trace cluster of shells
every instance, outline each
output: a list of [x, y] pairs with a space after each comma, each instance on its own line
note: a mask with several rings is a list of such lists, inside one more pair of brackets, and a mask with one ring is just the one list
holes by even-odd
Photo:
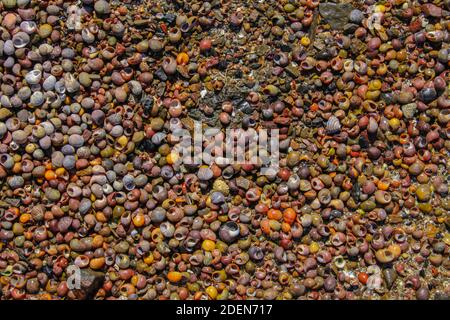
[[[377, 0], [328, 2], [315, 0], [213, 0], [209, 1], [164, 0], [124, 1], [0, 0], [0, 299], [443, 299], [450, 297], [450, 199], [449, 194], [450, 108], [449, 91], [450, 31], [449, 0]], [[172, 135], [171, 126], [193, 130], [193, 122], [199, 120], [224, 132], [228, 128], [280, 129], [280, 170], [271, 175], [261, 175], [259, 165], [179, 164], [173, 149], [178, 140]], [[82, 277], [78, 287], [74, 276]]]

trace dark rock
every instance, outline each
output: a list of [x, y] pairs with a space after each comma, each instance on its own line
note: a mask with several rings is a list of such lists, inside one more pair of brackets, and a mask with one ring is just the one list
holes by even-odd
[[343, 30], [344, 28], [344, 33], [347, 34], [353, 34], [356, 30], [358, 27], [358, 25], [353, 23], [347, 23], [347, 25], [346, 23], [344, 27]]
[[281, 51], [285, 52], [287, 53], [292, 51], [292, 47], [291, 46], [286, 44], [282, 44], [280, 47]]
[[218, 64], [217, 63], [217, 68], [220, 70], [226, 70], [227, 66], [228, 66], [228, 62], [225, 60], [220, 60]]
[[80, 274], [81, 278], [80, 282], [81, 288], [73, 290], [75, 295], [76, 295], [77, 299], [86, 300], [93, 299], [100, 288], [103, 284], [105, 276], [103, 273], [90, 270], [91, 269], [81, 269]]
[[47, 265], [45, 265], [42, 269], [42, 270], [49, 278], [53, 278], [54, 274], [53, 276], [53, 272], [52, 268]]
[[169, 14], [166, 14], [164, 18], [166, 22], [170, 25], [171, 25], [175, 22], [176, 18], [176, 15], [172, 13], [167, 13]]
[[320, 51], [316, 54], [316, 59], [323, 60], [329, 60], [333, 58], [332, 55], [328, 49], [329, 48], [326, 48]]
[[418, 98], [422, 101], [426, 103], [430, 102], [436, 99], [437, 98], [437, 94], [435, 89], [433, 88], [424, 88], [419, 92], [418, 97]]
[[381, 93], [380, 98], [387, 104], [391, 104], [395, 101], [395, 97], [393, 93], [391, 92], [385, 92]]
[[159, 69], [155, 71], [154, 75], [160, 79], [162, 81], [166, 81], [168, 78], [166, 74], [163, 70], [164, 69], [160, 68]]
[[144, 110], [146, 113], [150, 113], [153, 107], [154, 103], [154, 98], [150, 96], [144, 95], [141, 100], [141, 104], [143, 105]]
[[152, 140], [148, 139], [144, 139], [141, 144], [140, 147], [140, 149], [148, 152], [153, 152], [158, 149], [157, 148], [155, 144], [150, 141]]
[[370, 145], [369, 141], [368, 140], [365, 136], [360, 136], [359, 141], [358, 141], [360, 146], [361, 146], [362, 149], [367, 149]]

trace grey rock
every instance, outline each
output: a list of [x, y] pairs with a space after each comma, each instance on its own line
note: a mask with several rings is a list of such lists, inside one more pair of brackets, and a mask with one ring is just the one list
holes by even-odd
[[83, 198], [80, 203], [79, 210], [82, 215], [86, 214], [91, 208], [92, 204], [90, 200], [86, 198]]
[[328, 3], [319, 3], [319, 13], [325, 20], [333, 29], [343, 29], [349, 20], [353, 7], [351, 4], [347, 3], [342, 4]]
[[357, 9], [355, 9], [350, 12], [350, 16], [349, 17], [350, 21], [356, 24], [360, 24], [364, 18], [364, 16], [363, 12]]
[[236, 183], [238, 187], [243, 189], [248, 190], [250, 187], [250, 181], [247, 179], [243, 177], [237, 177], [236, 179]]
[[168, 78], [166, 74], [163, 70], [164, 69], [160, 68], [155, 71], [154, 75], [162, 81], [166, 81]]
[[411, 119], [415, 117], [414, 116], [417, 110], [417, 104], [415, 103], [408, 103], [410, 104], [406, 104], [401, 107], [403, 114], [407, 119]]
[[395, 282], [397, 278], [397, 272], [392, 268], [387, 268], [383, 270], [383, 275], [386, 285], [386, 287], [390, 290]]

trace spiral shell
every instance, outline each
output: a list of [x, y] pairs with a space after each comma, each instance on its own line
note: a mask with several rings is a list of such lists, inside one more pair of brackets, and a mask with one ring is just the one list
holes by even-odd
[[14, 45], [14, 47], [19, 48], [23, 48], [28, 45], [28, 44], [30, 41], [30, 37], [27, 33], [23, 32], [19, 32], [13, 36], [12, 41]]
[[331, 116], [328, 120], [326, 124], [326, 129], [328, 134], [335, 134], [341, 131], [341, 125], [339, 119], [335, 116]]
[[28, 34], [33, 34], [37, 29], [37, 24], [33, 21], [22, 21], [20, 25], [20, 29], [24, 32]]
[[28, 84], [32, 85], [37, 84], [39, 83], [42, 77], [42, 72], [39, 70], [35, 69], [27, 73], [26, 77], [25, 75], [25, 80], [26, 80]]

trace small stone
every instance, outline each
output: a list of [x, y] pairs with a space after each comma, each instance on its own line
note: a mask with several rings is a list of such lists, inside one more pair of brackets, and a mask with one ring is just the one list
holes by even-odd
[[213, 186], [213, 190], [218, 191], [222, 193], [226, 196], [228, 195], [230, 190], [228, 185], [227, 184], [224, 180], [219, 180], [219, 179], [215, 181], [214, 180]]
[[364, 18], [364, 16], [363, 12], [357, 9], [355, 9], [350, 12], [349, 20], [354, 23], [356, 24], [360, 24]]
[[198, 174], [199, 179], [203, 181], [207, 181], [213, 178], [213, 171], [209, 168], [203, 167], [199, 169]]
[[358, 27], [358, 25], [353, 23], [347, 23], [346, 25], [345, 23], [343, 30], [344, 28], [344, 34], [353, 34], [356, 30]]
[[408, 103], [410, 104], [406, 104], [401, 107], [403, 114], [404, 117], [408, 119], [413, 119], [417, 110], [417, 104], [415, 103]]
[[383, 270], [383, 273], [384, 279], [386, 283], [386, 287], [389, 289], [391, 289], [397, 278], [397, 272], [392, 268], [387, 268]]
[[110, 13], [110, 6], [108, 2], [104, 0], [98, 0], [100, 1], [96, 1], [94, 5], [94, 10], [95, 10], [97, 14], [104, 15], [106, 15]]
[[443, 12], [442, 8], [436, 6], [436, 5], [430, 3], [426, 3], [421, 5], [421, 9], [423, 13], [427, 16], [438, 17], [442, 17]]
[[12, 115], [12, 113], [9, 109], [3, 108], [1, 108], [0, 111], [0, 120], [2, 121], [8, 118]]
[[49, 37], [53, 30], [52, 26], [48, 24], [43, 24], [39, 29], [39, 35], [41, 38], [45, 38]]
[[398, 95], [397, 97], [397, 101], [401, 104], [407, 104], [411, 103], [414, 98], [414, 96], [411, 92], [407, 91], [401, 91]]
[[138, 19], [136, 20], [135, 20], [133, 24], [135, 25], [133, 26], [140, 27], [147, 26], [151, 21], [148, 19]]
[[15, 0], [2, 0], [2, 2], [5, 8], [8, 9], [12, 9], [16, 7], [17, 3], [17, 1]]
[[286, 73], [292, 77], [294, 78], [298, 78], [300, 76], [300, 72], [299, 68], [295, 66], [292, 64], [291, 64], [286, 67], [285, 68]]
[[169, 13], [164, 16], [164, 20], [170, 25], [176, 20], [176, 15], [172, 13]]
[[61, 196], [61, 194], [58, 190], [51, 188], [47, 188], [45, 191], [45, 195], [50, 201], [55, 202], [59, 200]]
[[92, 79], [91, 79], [89, 74], [85, 72], [81, 72], [78, 77], [79, 81], [80, 84], [85, 87], [90, 87], [92, 83]]
[[247, 179], [243, 177], [237, 177], [236, 179], [236, 183], [238, 187], [243, 189], [248, 190], [250, 187], [250, 181]]
[[154, 75], [162, 81], [166, 81], [168, 78], [166, 74], [163, 70], [164, 69], [160, 68], [159, 69], [155, 71]]

